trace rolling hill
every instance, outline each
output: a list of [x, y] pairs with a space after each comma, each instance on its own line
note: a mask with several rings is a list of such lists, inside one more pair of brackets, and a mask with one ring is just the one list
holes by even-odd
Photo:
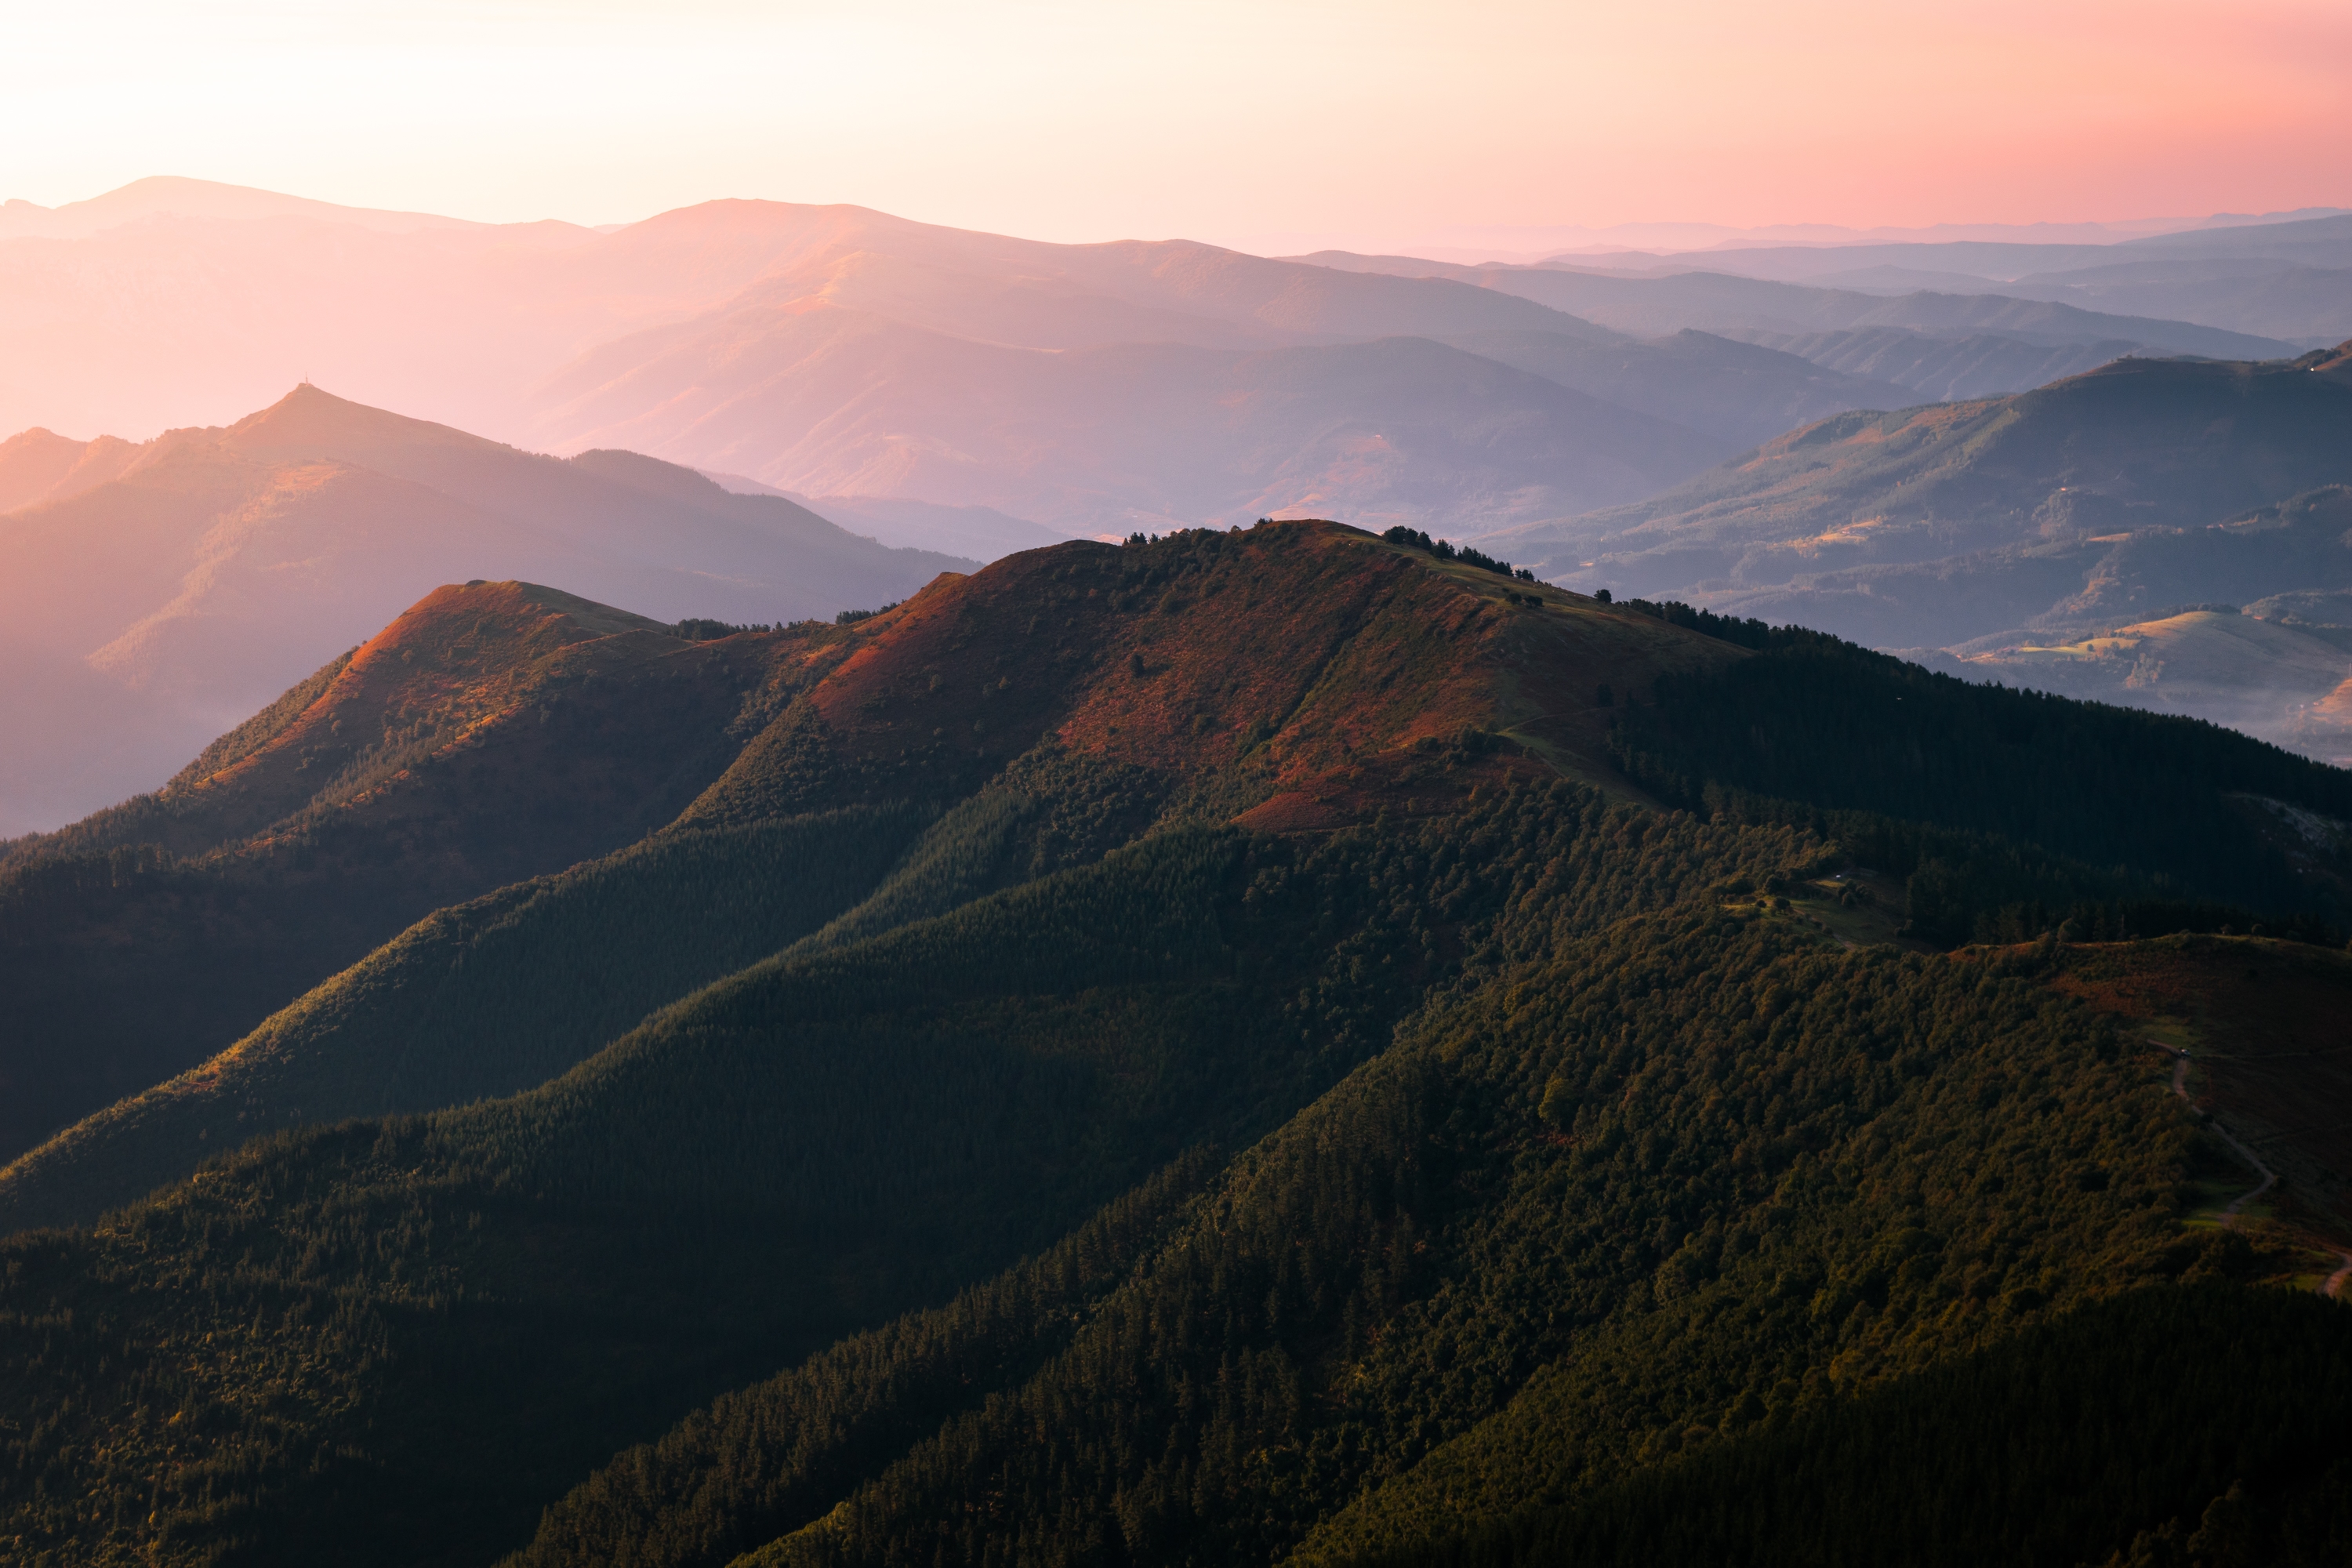
[[[1783, 438], [1641, 508], [1496, 534], [1483, 542], [1567, 583], [1695, 600], [1733, 616], [1816, 626], [1914, 657], [1953, 673], [2197, 715], [2330, 759], [2347, 752], [2340, 723], [2323, 704], [2343, 675], [2341, 637], [2325, 628], [2352, 619], [2327, 596], [2352, 587], [2343, 437], [2352, 425], [2340, 351], [2325, 351], [2278, 365], [2127, 361], [2014, 398], [1828, 422]], [[2211, 607], [2252, 606], [2247, 622], [2182, 622], [2199, 646], [2213, 640], [2231, 673], [2190, 675], [2196, 658], [2167, 664], [2140, 624]], [[2149, 656], [2116, 659], [2117, 636]], [[2086, 638], [2108, 651], [2085, 658]]]
[[436, 584], [466, 578], [570, 581], [598, 599], [636, 602], [664, 620], [699, 616], [764, 623], [873, 607], [971, 560], [879, 546], [780, 498], [732, 496], [698, 475], [624, 452], [592, 452], [560, 461], [341, 400], [308, 384], [229, 427], [176, 431], [140, 446], [100, 440], [73, 454], [46, 433], [26, 433], [0, 452], [0, 481], [19, 504], [0, 517], [0, 600], [11, 642], [37, 649], [76, 700], [51, 696], [40, 676], [10, 685], [13, 742], [0, 784], [0, 830], [43, 828], [159, 784], [178, 762], [339, 651], [357, 644]]
[[[454, 733], [529, 738], [567, 659], [651, 659], [593, 681], [612, 747], [687, 705], [671, 665], [723, 676], [726, 747], [598, 858], [433, 912], [194, 1071], [110, 1108], [0, 1174], [14, 1235], [0, 1245], [0, 1540], [56, 1561], [606, 1563], [1344, 1561], [1641, 1500], [1706, 1463], [1769, 1480], [1798, 1442], [1867, 1453], [1888, 1473], [2011, 1474], [1972, 1435], [1901, 1414], [1951, 1408], [1953, 1367], [1985, 1411], [2082, 1354], [2188, 1342], [2261, 1362], [2275, 1397], [2221, 1431], [2196, 1377], [2133, 1383], [2131, 1467], [2089, 1465], [2054, 1426], [2017, 1510], [1970, 1516], [2081, 1563], [2202, 1517], [2242, 1456], [2298, 1455], [2244, 1486], [2249, 1527], [2342, 1545], [2319, 1479], [2352, 1458], [2326, 1416], [2340, 1308], [2287, 1294], [2333, 1268], [2334, 1223], [2294, 1197], [2212, 1223], [2253, 1182], [2170, 1090], [2175, 1064], [2138, 1044], [2174, 990], [2275, 972], [2304, 1018], [2341, 1010], [2352, 864], [2294, 825], [2352, 820], [2348, 776], [2210, 725], [1952, 680], [1824, 637], [1663, 605], [1602, 604], [1399, 536], [1303, 521], [1025, 551], [863, 620], [682, 641], [616, 612], [493, 584], [419, 605], [412, 625], [200, 764], [262, 785], [375, 687], [389, 648], [510, 604], [551, 647]], [[423, 773], [491, 805], [548, 786], [489, 757]], [[169, 829], [110, 816], [84, 835], [125, 855]], [[2291, 1059], [2233, 1092], [2334, 1079]]]
[[[2128, 360], [2015, 397], [1879, 415], [1847, 415], [1791, 433], [1668, 494], [1627, 509], [1496, 533], [1494, 546], [1542, 561], [1541, 573], [1572, 585], [1609, 584], [1638, 593], [1696, 590], [1801, 595], [1831, 574], [1951, 561], [1976, 552], [2082, 542], [2154, 529], [2201, 528], [2349, 478], [2342, 437], [2352, 426], [2352, 387], [2318, 354], [2274, 364]], [[1871, 605], [1846, 603], [1868, 590], [1826, 581], [1817, 601], [1794, 619], [1872, 640], [1885, 640]], [[1972, 634], [1950, 629], [1971, 612], [1920, 601], [1895, 613], [1940, 616], [1933, 634], [1909, 642], [1949, 642]]]

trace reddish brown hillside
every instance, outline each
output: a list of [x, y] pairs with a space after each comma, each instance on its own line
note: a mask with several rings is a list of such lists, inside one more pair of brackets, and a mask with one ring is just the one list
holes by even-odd
[[[1635, 614], [1428, 556], [1328, 521], [1295, 521], [1236, 531], [1192, 531], [1124, 548], [1080, 542], [1011, 556], [971, 576], [949, 576], [871, 624], [840, 664], [811, 687], [810, 706], [836, 753], [871, 769], [898, 762], [962, 776], [1052, 737], [1075, 752], [1140, 766], [1219, 792], [1255, 826], [1280, 830], [1325, 826], [1378, 812], [1436, 811], [1483, 783], [1555, 769], [1605, 783], [1603, 685], [1630, 699], [1666, 670], [1741, 657], [1738, 650]], [[752, 784], [739, 776], [698, 808], [727, 816]]]
[[1560, 771], [1605, 782], [1603, 685], [1632, 702], [1664, 671], [1743, 657], [1737, 649], [1630, 612], [1450, 563], [1329, 522], [1288, 522], [1114, 547], [1081, 542], [1013, 556], [971, 576], [945, 574], [908, 602], [868, 619], [688, 643], [635, 616], [517, 582], [443, 588], [208, 751], [164, 790], [23, 850], [0, 895], [0, 984], [39, 1024], [41, 1093], [16, 1095], [5, 1137], [18, 1149], [55, 1125], [193, 1065], [432, 908], [614, 849], [672, 822], [717, 826], [875, 798], [954, 802], [1041, 741], [1157, 778], [1151, 794], [1184, 814], [1286, 832], [1440, 810], [1508, 780]]

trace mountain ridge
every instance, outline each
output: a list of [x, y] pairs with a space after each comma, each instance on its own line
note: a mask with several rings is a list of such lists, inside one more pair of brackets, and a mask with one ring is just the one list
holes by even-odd
[[[2208, 724], [1953, 681], [1820, 635], [1663, 604], [1588, 600], [1425, 538], [1313, 521], [1024, 551], [866, 617], [773, 628], [615, 626], [522, 663], [548, 614], [523, 584], [454, 587], [404, 637], [299, 689], [190, 773], [257, 780], [331, 729], [322, 695], [389, 676], [444, 702], [452, 819], [539, 805], [588, 740], [614, 765], [656, 769], [688, 750], [670, 731], [701, 672], [709, 766], [613, 828], [628, 847], [429, 912], [191, 1076], [121, 1102], [1, 1176], [12, 1222], [80, 1221], [0, 1238], [0, 1528], [64, 1557], [656, 1563], [991, 1562], [1019, 1542], [1156, 1563], [1349, 1550], [1322, 1524], [1370, 1498], [1388, 1542], [1444, 1533], [1449, 1443], [1496, 1444], [1483, 1519], [1642, 1479], [2136, 1293], [2212, 1282], [2213, 1312], [2309, 1275], [2331, 1221], [2287, 1204], [2200, 1224], [2249, 1188], [2170, 1089], [2178, 1067], [2137, 1047], [2181, 986], [2252, 987], [2311, 1022], [2339, 1012], [2347, 851], [2305, 826], [2352, 819], [2346, 775]], [[2212, 1032], [2190, 1039], [2231, 1106], [2342, 1098], [2325, 1065], [2234, 1062]], [[2203, 1500], [2152, 1487], [2065, 1535], [2067, 1560], [2091, 1560]], [[47, 887], [58, 910], [102, 912], [152, 836], [125, 822], [88, 883]], [[2142, 1423], [2152, 1445], [2177, 1443], [2191, 1408], [2163, 1391]], [[314, 842], [347, 894], [373, 848]], [[514, 606], [503, 660], [477, 638], [490, 600]], [[2274, 1127], [2305, 1163], [2326, 1157], [2307, 1129]], [[539, 720], [574, 694], [601, 724]]]
[[863, 608], [911, 592], [938, 573], [975, 564], [964, 558], [892, 549], [846, 531], [782, 498], [733, 496], [698, 474], [604, 452], [565, 460], [533, 455], [439, 425], [365, 408], [306, 384], [232, 426], [173, 431], [139, 447], [100, 439], [70, 465], [56, 442], [20, 445], [15, 472], [47, 480], [47, 498], [0, 515], [1, 605], [16, 637], [87, 668], [98, 700], [88, 712], [59, 711], [23, 731], [0, 776], [0, 828], [46, 826], [31, 807], [102, 744], [114, 719], [156, 710], [129, 757], [102, 774], [107, 793], [79, 798], [83, 811], [151, 787], [198, 747], [299, 679], [335, 648], [352, 647], [448, 576], [572, 582], [589, 598], [635, 600], [669, 622], [697, 616], [761, 624]]

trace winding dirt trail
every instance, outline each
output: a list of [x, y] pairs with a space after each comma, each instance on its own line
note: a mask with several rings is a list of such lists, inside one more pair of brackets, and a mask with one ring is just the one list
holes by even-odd
[[[2268, 1193], [2279, 1178], [2249, 1148], [2227, 1131], [2216, 1119], [2207, 1115], [2203, 1122], [2262, 1178], [2260, 1184], [2232, 1201], [2223, 1210], [2219, 1223], [2225, 1228], [2235, 1228], [2246, 1205]], [[2171, 1087], [2173, 1092], [2186, 1103], [2191, 1102], [2186, 1086], [2190, 1059], [2187, 1052], [2151, 1039], [2147, 1043], [2174, 1056], [2176, 1062]], [[2330, 1294], [2341, 1279], [2340, 1275], [2330, 1282]]]
[[[2253, 1152], [2209, 1115], [2203, 1122], [2263, 1178], [2259, 1185], [2236, 1198], [2223, 1209], [2220, 1222], [2224, 1228], [2235, 1228], [2244, 1205], [2266, 1193], [2277, 1183], [2278, 1178]], [[2146, 1043], [2174, 1057], [2175, 1063], [2170, 1089], [2186, 1103], [2191, 1102], [2186, 1085], [2189, 1064], [2189, 1053], [2151, 1038]], [[2321, 1284], [2320, 1294], [2340, 1298], [2347, 1283], [2352, 1281], [2352, 1252], [2332, 1247], [2340, 1260], [2340, 1267]]]

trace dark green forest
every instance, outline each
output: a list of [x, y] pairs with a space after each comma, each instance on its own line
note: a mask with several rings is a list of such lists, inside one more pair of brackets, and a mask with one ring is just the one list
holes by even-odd
[[1612, 734], [1612, 750], [1628, 776], [1684, 808], [1802, 823], [1833, 836], [1861, 861], [1910, 881], [1911, 923], [1919, 936], [1946, 944], [1999, 937], [2030, 902], [2064, 917], [2075, 905], [2140, 905], [2139, 936], [2173, 917], [2193, 924], [2198, 900], [2336, 942], [2352, 923], [2344, 891], [2352, 865], [2305, 844], [2287, 845], [2243, 796], [2275, 800], [2339, 820], [2352, 818], [2352, 775], [2206, 721], [1969, 683], [1797, 627], [1752, 637], [1759, 623], [1693, 624], [1695, 629], [1762, 649], [1708, 675], [1667, 675], [1622, 714]]
[[[2194, 1218], [2252, 1179], [2170, 1088], [2135, 1027], [2061, 992], [2058, 943], [2263, 925], [2253, 941], [2341, 941], [2340, 867], [2294, 854], [2243, 797], [2352, 817], [2346, 776], [2207, 727], [1966, 685], [1814, 637], [1676, 607], [1572, 604], [1432, 545], [1383, 543], [1331, 524], [1034, 552], [844, 626], [692, 625], [658, 658], [690, 658], [707, 673], [699, 762], [663, 774], [623, 704], [550, 753], [559, 772], [620, 759], [656, 820], [625, 845], [445, 902], [322, 982], [295, 984], [234, 1047], [85, 1121], [0, 1174], [0, 1559], [48, 1566], [512, 1564], [1145, 1567], [1531, 1562], [2221, 1563], [2342, 1561], [2344, 1308], [2295, 1291], [2318, 1232]], [[71, 916], [107, 888], [190, 874], [171, 846], [129, 841], [21, 864]], [[1856, 945], [1786, 892], [1867, 868], [1907, 883], [1906, 941]], [[1560, 777], [1517, 739], [1560, 701], [1622, 764], [1606, 789]], [[223, 758], [316, 722], [318, 695], [224, 742]], [[649, 702], [701, 690], [687, 667], [654, 665]]]
[[[1686, 895], [1724, 865], [1756, 875], [1790, 852], [1786, 833], [1680, 826], [1575, 793], [1514, 800], [1405, 833], [1362, 830], [1307, 845], [1204, 828], [1175, 833], [855, 945], [771, 960], [667, 1010], [585, 1064], [528, 1095], [432, 1116], [281, 1133], [86, 1234], [30, 1233], [7, 1245], [11, 1379], [59, 1416], [9, 1435], [12, 1504], [34, 1508], [100, 1453], [111, 1485], [171, 1463], [131, 1532], [228, 1552], [262, 1519], [281, 1542], [419, 1495], [436, 1498], [430, 1518], [367, 1533], [392, 1562], [425, 1537], [458, 1552], [528, 1527], [509, 1500], [609, 1453], [629, 1429], [834, 1336], [1037, 1249], [1198, 1142], [1244, 1147], [1381, 1046], [1412, 1000], [1495, 940], [1480, 930], [1539, 887], [1547, 920], [1575, 923]], [[165, 1373], [170, 1348], [228, 1331], [238, 1348]], [[172, 1415], [201, 1410], [210, 1458], [189, 1464]]]
[[866, 897], [924, 825], [923, 810], [856, 807], [743, 827], [666, 835], [553, 877], [536, 879], [436, 913], [268, 1020], [222, 1058], [114, 1105], [0, 1172], [0, 1229], [89, 1222], [267, 1130], [470, 1101], [530, 1089], [582, 1060], [662, 1006], [812, 933]]
[[2112, 1563], [2117, 1568], [2319, 1568], [2352, 1557], [2352, 1436], [2342, 1417], [2352, 1400], [2352, 1310], [2311, 1298], [2210, 1282], [2115, 1297], [2021, 1331], [2011, 1340], [1811, 1411], [1767, 1418], [1759, 1428], [1601, 1489], [1576, 1506], [1541, 1510], [1354, 1560], [1364, 1568], [1498, 1568], [1523, 1563], [1636, 1565], [1736, 1563], [1767, 1568]]

